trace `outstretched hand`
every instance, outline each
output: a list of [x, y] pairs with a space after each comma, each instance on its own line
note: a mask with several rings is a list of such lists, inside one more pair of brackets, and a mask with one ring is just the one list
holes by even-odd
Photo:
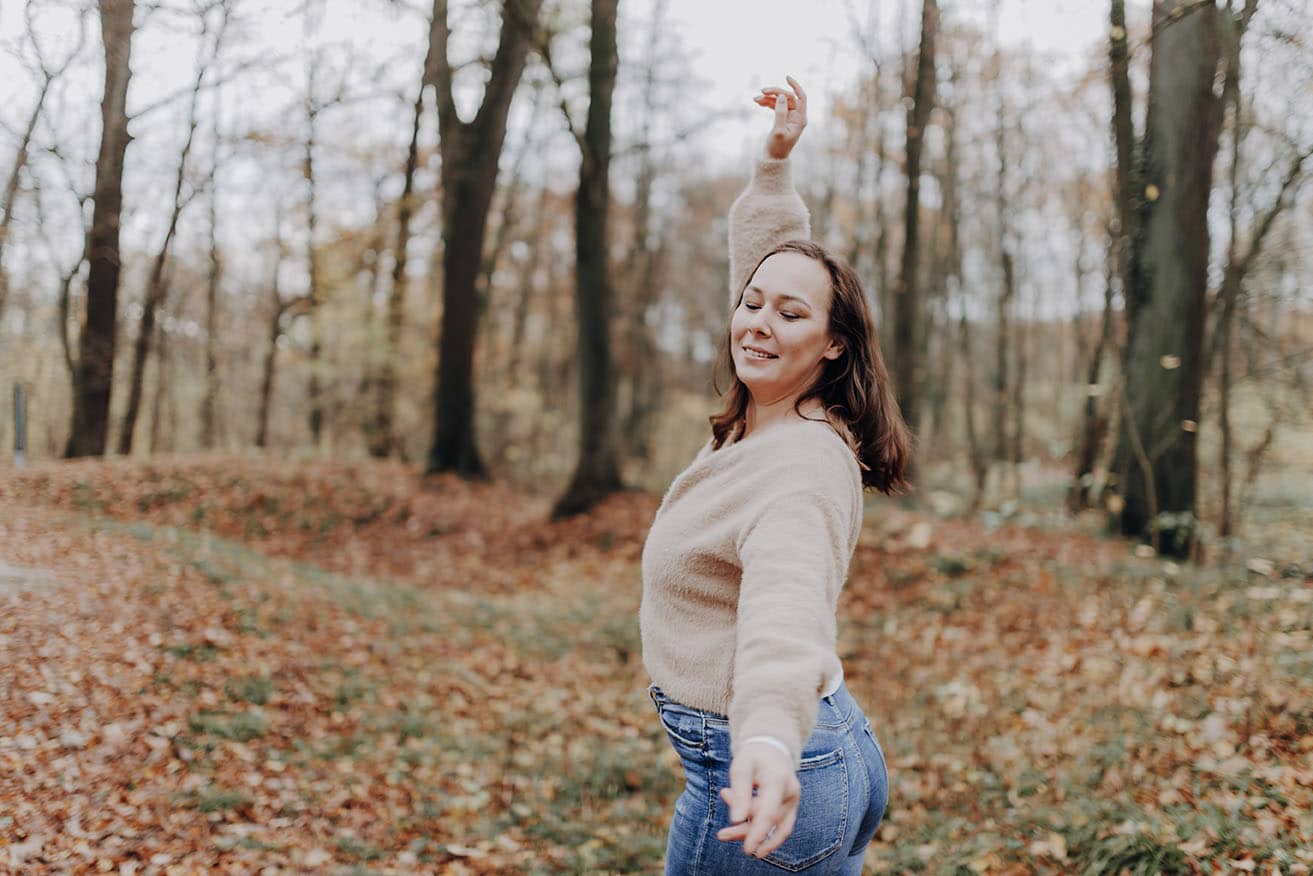
[[800, 137], [806, 125], [806, 95], [800, 84], [790, 76], [786, 78], [792, 90], [772, 86], [764, 87], [754, 100], [758, 105], [775, 110], [774, 124], [767, 138], [766, 150], [769, 157], [776, 159], [787, 158]]

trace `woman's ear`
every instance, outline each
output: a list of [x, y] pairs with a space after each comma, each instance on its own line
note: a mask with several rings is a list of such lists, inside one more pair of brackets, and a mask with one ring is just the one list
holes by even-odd
[[842, 353], [844, 349], [842, 343], [837, 341], [831, 341], [827, 347], [823, 354], [823, 358], [834, 360], [838, 358]]

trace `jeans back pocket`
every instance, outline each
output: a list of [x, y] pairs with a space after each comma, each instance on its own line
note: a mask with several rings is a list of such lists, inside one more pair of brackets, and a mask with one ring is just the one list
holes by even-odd
[[843, 748], [802, 759], [797, 774], [801, 787], [801, 795], [794, 829], [782, 845], [762, 860], [790, 872], [801, 871], [828, 857], [840, 847], [846, 830], [849, 804], [849, 776]]

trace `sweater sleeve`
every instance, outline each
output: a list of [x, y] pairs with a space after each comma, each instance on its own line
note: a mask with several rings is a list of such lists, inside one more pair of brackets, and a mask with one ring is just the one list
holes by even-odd
[[737, 305], [739, 295], [758, 263], [773, 246], [791, 239], [810, 239], [809, 211], [793, 186], [789, 160], [764, 158], [757, 161], [750, 183], [734, 202], [729, 212], [729, 249], [730, 271], [729, 305], [731, 310]]
[[785, 459], [760, 471], [763, 480], [779, 486], [760, 498], [763, 502], [739, 537], [738, 551], [742, 569], [738, 606], [732, 699], [729, 708], [731, 743], [735, 753], [742, 741], [757, 736], [773, 736], [781, 740], [799, 763], [803, 745], [814, 727], [820, 695], [834, 657], [837, 597], [847, 574], [855, 525], [852, 492], [861, 488], [848, 483], [847, 469], [834, 453], [822, 452], [804, 459]]

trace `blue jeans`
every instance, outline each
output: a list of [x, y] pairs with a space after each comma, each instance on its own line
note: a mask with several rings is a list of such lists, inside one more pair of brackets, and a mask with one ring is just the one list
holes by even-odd
[[677, 800], [666, 851], [665, 876], [748, 876], [789, 873], [861, 876], [864, 853], [882, 819], [889, 794], [885, 758], [869, 721], [845, 685], [819, 701], [816, 727], [803, 746], [798, 776], [802, 791], [796, 822], [792, 833], [779, 848], [761, 860], [744, 854], [741, 843], [720, 841], [715, 834], [729, 824], [728, 809], [719, 792], [728, 785], [731, 756], [729, 722], [725, 716], [679, 704], [652, 684], [648, 690], [667, 736], [682, 761], [686, 786]]

